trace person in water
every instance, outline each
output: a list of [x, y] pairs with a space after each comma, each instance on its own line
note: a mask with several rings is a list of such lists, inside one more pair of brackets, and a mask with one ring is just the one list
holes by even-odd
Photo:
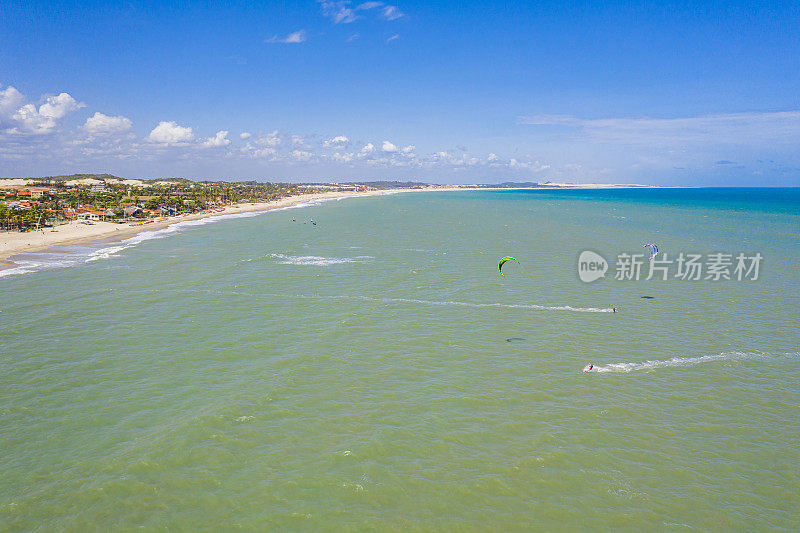
[[593, 364], [589, 364], [587, 369], [584, 370], [584, 372], [590, 372], [593, 368]]

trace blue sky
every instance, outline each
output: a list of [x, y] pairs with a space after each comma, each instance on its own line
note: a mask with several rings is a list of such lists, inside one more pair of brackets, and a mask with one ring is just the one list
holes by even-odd
[[164, 3], [40, 2], [4, 1], [0, 11], [0, 177], [105, 171], [129, 177], [252, 178], [273, 181], [407, 179], [446, 183], [517, 181], [621, 182], [673, 185], [800, 185], [800, 4], [794, 3], [620, 3], [338, 2], [333, 1]]

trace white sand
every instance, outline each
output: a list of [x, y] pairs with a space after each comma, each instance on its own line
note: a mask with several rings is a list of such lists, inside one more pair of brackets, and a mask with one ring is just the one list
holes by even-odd
[[33, 180], [29, 179], [15, 178], [8, 178], [6, 179], [0, 179], [0, 188], [7, 187], [22, 187], [33, 183]]
[[[91, 225], [73, 222], [34, 232], [0, 232], [0, 265], [11, 256], [21, 253], [41, 250], [54, 246], [90, 242], [113, 237], [134, 234], [144, 231], [165, 227], [177, 222], [205, 218], [222, 214], [230, 214], [279, 208], [310, 201], [329, 198], [382, 195], [409, 192], [450, 191], [463, 190], [498, 190], [493, 188], [464, 185], [442, 186], [433, 185], [417, 189], [390, 189], [360, 192], [352, 191], [333, 191], [321, 193], [297, 195], [270, 202], [260, 203], [244, 203], [237, 206], [226, 206], [222, 212], [198, 213], [186, 216], [166, 217], [166, 220], [138, 226], [108, 222], [95, 222]], [[582, 188], [612, 188], [639, 187], [639, 185], [573, 184], [550, 184], [551, 186], [567, 188], [577, 187]], [[0, 180], [0, 184], [4, 181], [12, 180]]]
[[542, 185], [538, 188], [547, 187], [566, 188], [589, 189], [598, 189], [621, 188], [652, 188], [654, 186], [638, 184], [615, 184], [593, 183], [570, 183], [548, 182]]
[[16, 254], [41, 250], [54, 246], [90, 242], [165, 227], [177, 222], [204, 218], [220, 215], [273, 209], [310, 201], [331, 198], [391, 194], [401, 192], [460, 190], [460, 187], [429, 187], [422, 189], [395, 189], [359, 192], [352, 191], [305, 194], [283, 198], [275, 201], [262, 203], [244, 203], [237, 206], [226, 206], [222, 212], [198, 213], [185, 216], [166, 217], [166, 220], [137, 226], [98, 221], [88, 225], [78, 222], [72, 222], [51, 228], [47, 227], [42, 230], [25, 232], [0, 232], [0, 262]]

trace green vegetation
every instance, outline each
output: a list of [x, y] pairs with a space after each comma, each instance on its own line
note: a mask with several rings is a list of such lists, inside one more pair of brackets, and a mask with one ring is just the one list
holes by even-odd
[[401, 185], [396, 182], [333, 184], [312, 184], [265, 183], [253, 181], [237, 182], [195, 182], [180, 178], [161, 180], [124, 180], [109, 174], [78, 174], [37, 178], [29, 185], [14, 185], [0, 188], [0, 230], [29, 230], [56, 223], [61, 220], [87, 219], [92, 220], [100, 219], [121, 222], [214, 209], [227, 205], [245, 202], [263, 202], [276, 200], [283, 197], [313, 192], [365, 190], [379, 188], [392, 188]]
[[44, 204], [39, 204], [26, 208], [16, 209], [6, 204], [0, 203], [0, 230], [7, 230], [36, 228], [52, 222], [57, 219], [57, 213], [48, 209]]

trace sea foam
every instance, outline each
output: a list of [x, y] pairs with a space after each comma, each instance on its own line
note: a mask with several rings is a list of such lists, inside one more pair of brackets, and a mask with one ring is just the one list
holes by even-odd
[[275, 259], [278, 264], [310, 266], [326, 266], [349, 263], [363, 263], [374, 258], [370, 256], [360, 256], [349, 258], [326, 257], [307, 255], [309, 256], [290, 256], [282, 254], [270, 254], [266, 256]]
[[239, 213], [222, 214], [200, 219], [179, 221], [162, 228], [143, 231], [111, 245], [91, 244], [67, 247], [56, 245], [45, 254], [23, 253], [13, 259], [14, 266], [10, 268], [0, 269], [0, 278], [9, 276], [68, 267], [104, 259], [108, 259], [147, 240], [163, 238], [178, 233], [183, 229], [215, 223], [224, 220], [255, 217], [271, 211], [277, 211], [315, 206], [330, 201], [340, 200], [346, 197], [334, 197], [311, 200], [284, 207]]
[[25, 274], [40, 271], [71, 267], [77, 265], [110, 258], [145, 241], [167, 237], [188, 228], [210, 224], [229, 219], [248, 218], [260, 215], [267, 211], [252, 211], [241, 213], [223, 214], [201, 219], [180, 221], [158, 229], [146, 230], [114, 243], [76, 245], [68, 246], [56, 246], [45, 252], [37, 252], [23, 253], [13, 258], [14, 267], [0, 270], [0, 278], [8, 276]]

